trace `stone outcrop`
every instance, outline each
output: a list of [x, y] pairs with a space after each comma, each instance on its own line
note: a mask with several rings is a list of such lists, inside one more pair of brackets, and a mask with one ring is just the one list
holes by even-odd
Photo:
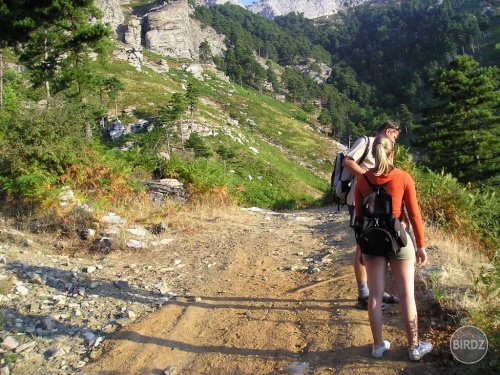
[[163, 56], [182, 58], [197, 59], [199, 54], [199, 46], [205, 39], [209, 42], [213, 55], [221, 55], [224, 49], [223, 36], [218, 34], [212, 29], [207, 27], [203, 29], [198, 21], [194, 20], [190, 16], [191, 9], [187, 1], [176, 1], [178, 2], [166, 3], [151, 10], [144, 18], [143, 24], [144, 40], [144, 44], [146, 48]]
[[95, 4], [104, 14], [102, 21], [107, 24], [111, 27], [113, 31], [117, 32], [119, 26], [123, 24], [125, 19], [123, 12], [120, 6], [120, 0], [95, 0]]
[[[187, 0], [170, 0], [166, 1], [160, 0], [153, 4], [142, 14], [133, 13], [131, 9], [123, 5], [128, 2], [124, 0], [96, 0], [96, 4], [104, 13], [103, 21], [115, 31], [118, 40], [124, 43], [127, 53], [133, 55], [128, 59], [140, 70], [139, 66], [142, 62], [142, 49], [146, 48], [163, 56], [175, 58], [185, 58], [197, 60], [199, 55], [199, 46], [205, 40], [209, 43], [213, 56], [221, 55], [225, 49], [224, 36], [217, 34], [215, 30], [209, 27], [202, 27], [201, 23], [189, 16], [194, 9]], [[232, 4], [241, 5], [238, 1], [234, 0], [225, 1], [221, 0], [197, 0], [196, 5], [214, 5], [228, 2]]]

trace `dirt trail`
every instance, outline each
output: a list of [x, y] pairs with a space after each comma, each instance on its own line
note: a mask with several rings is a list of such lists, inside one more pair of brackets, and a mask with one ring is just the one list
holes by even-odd
[[[180, 257], [186, 265], [183, 275], [189, 274], [188, 283], [171, 285], [186, 292], [143, 320], [127, 327], [107, 340], [99, 359], [85, 367], [85, 374], [180, 374], [193, 375], [340, 374], [437, 374], [436, 358], [430, 355], [418, 363], [409, 363], [397, 304], [391, 306], [384, 312], [385, 336], [393, 346], [379, 361], [370, 357], [371, 335], [366, 312], [353, 308], [356, 292], [354, 276], [298, 292], [298, 288], [335, 276], [352, 273], [352, 258], [355, 244], [351, 230], [347, 227], [348, 217], [346, 212], [336, 213], [329, 208], [284, 214], [244, 211], [212, 218], [199, 219], [204, 223], [198, 230], [178, 235], [175, 242], [162, 250], [133, 259], [134, 263], [163, 262], [167, 264]], [[393, 279], [389, 273], [387, 290], [394, 292]]]

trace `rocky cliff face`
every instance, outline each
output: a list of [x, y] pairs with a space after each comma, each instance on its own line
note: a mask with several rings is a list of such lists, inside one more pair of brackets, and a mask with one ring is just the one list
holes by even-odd
[[366, 1], [367, 0], [297, 0], [293, 1], [285, 0], [262, 0], [246, 8], [254, 13], [258, 13], [268, 18], [285, 15], [292, 12], [303, 13], [304, 17], [313, 19], [318, 17], [331, 15], [336, 13], [340, 10], [353, 6], [358, 5]]
[[95, 5], [101, 9], [104, 14], [103, 21], [109, 25], [112, 29], [112, 30], [116, 32], [119, 26], [123, 24], [125, 19], [124, 14], [120, 6], [120, 0], [95, 0]]
[[235, 5], [243, 6], [239, 1], [235, 0], [198, 0], [199, 3], [205, 5], [205, 6], [218, 5], [222, 5], [227, 3]]
[[202, 29], [200, 23], [189, 16], [192, 10], [189, 6], [187, 1], [177, 1], [170, 4], [164, 4], [155, 8], [146, 15], [143, 22], [144, 42], [145, 47], [150, 50], [165, 56], [180, 58], [198, 59], [199, 53], [199, 45], [206, 39], [210, 43], [213, 55], [220, 55], [225, 47], [223, 41], [223, 36], [218, 34], [212, 28], [206, 28]]
[[[165, 57], [197, 59], [199, 55], [199, 45], [206, 39], [209, 43], [213, 55], [221, 55], [225, 48], [224, 36], [217, 34], [212, 28], [206, 27], [202, 28], [201, 24], [189, 16], [193, 9], [186, 0], [159, 0], [149, 8], [145, 14], [133, 16], [131, 8], [123, 4], [131, 2], [127, 0], [96, 0], [96, 4], [104, 13], [104, 20], [117, 34], [117, 38], [125, 44], [125, 49], [130, 53], [141, 59], [141, 52], [144, 47]], [[197, 4], [213, 5], [217, 3], [228, 2], [240, 5], [237, 0], [198, 0]]]

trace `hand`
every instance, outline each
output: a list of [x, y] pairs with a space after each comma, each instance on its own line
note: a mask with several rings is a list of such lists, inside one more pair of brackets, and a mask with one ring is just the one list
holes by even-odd
[[424, 248], [418, 248], [416, 254], [416, 260], [420, 267], [424, 266], [427, 262], [427, 256], [426, 249]]

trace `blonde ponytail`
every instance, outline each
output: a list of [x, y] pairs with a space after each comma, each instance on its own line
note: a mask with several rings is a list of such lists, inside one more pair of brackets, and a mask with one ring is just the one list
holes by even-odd
[[375, 176], [388, 175], [394, 167], [393, 161], [392, 154], [394, 150], [394, 144], [392, 140], [386, 136], [379, 136], [375, 138], [372, 151], [375, 159], [375, 167], [373, 170]]

